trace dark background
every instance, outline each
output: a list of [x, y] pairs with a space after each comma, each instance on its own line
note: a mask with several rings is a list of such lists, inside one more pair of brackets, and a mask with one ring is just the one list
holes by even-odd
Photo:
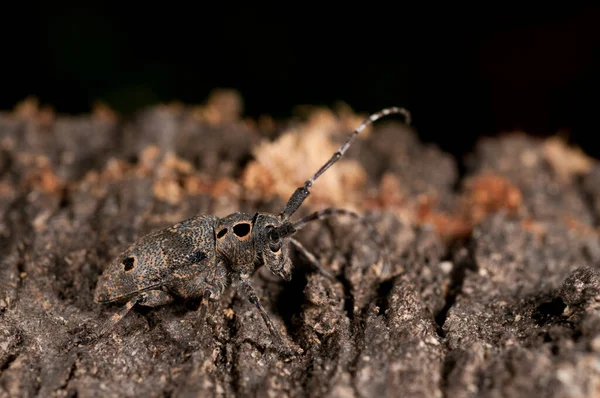
[[599, 103], [600, 8], [589, 6], [498, 7], [491, 4], [453, 8], [430, 5], [427, 9], [394, 2], [393, 7], [367, 2], [337, 6], [332, 3], [291, 3], [287, 11], [276, 5], [160, 2], [155, 5], [108, 1], [88, 4], [55, 2], [14, 4], [4, 12], [0, 26], [2, 40], [0, 109], [9, 109], [28, 95], [36, 95], [43, 104], [51, 104], [58, 112], [75, 114], [89, 111], [93, 100], [102, 99], [125, 115], [147, 105], [174, 99], [189, 103], [201, 103], [214, 87], [232, 87], [242, 92], [246, 115], [270, 114], [278, 118], [289, 117], [297, 104], [332, 105], [340, 99], [362, 113], [393, 105], [409, 107], [422, 140], [435, 142], [458, 156], [470, 150], [477, 136], [519, 129], [538, 135], [561, 133], [592, 155], [600, 158], [600, 149], [594, 141], [599, 129], [595, 116]]

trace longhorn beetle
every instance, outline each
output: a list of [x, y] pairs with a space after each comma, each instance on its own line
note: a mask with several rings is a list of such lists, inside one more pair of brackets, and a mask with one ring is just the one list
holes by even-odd
[[[209, 301], [217, 300], [228, 285], [235, 280], [245, 291], [250, 302], [255, 305], [269, 330], [275, 345], [285, 353], [289, 353], [282, 339], [259, 300], [249, 278], [260, 266], [266, 266], [271, 272], [287, 281], [291, 279], [292, 264], [289, 255], [289, 246], [293, 244], [319, 271], [332, 278], [331, 273], [321, 266], [313, 255], [291, 236], [310, 222], [334, 216], [349, 216], [362, 220], [358, 214], [346, 210], [330, 208], [313, 213], [294, 222], [289, 220], [308, 196], [315, 181], [344, 155], [361, 131], [379, 118], [393, 114], [402, 114], [406, 124], [410, 124], [410, 113], [404, 108], [390, 107], [373, 114], [356, 128], [333, 156], [291, 196], [282, 212], [278, 215], [264, 212], [248, 213], [235, 213], [222, 218], [210, 215], [199, 215], [147, 235], [131, 245], [110, 264], [98, 281], [93, 300], [98, 303], [125, 302], [124, 306], [109, 319], [96, 337], [100, 337], [124, 317], [136, 304], [153, 307], [171, 303], [176, 296], [185, 299], [195, 298], [200, 300], [200, 318], [205, 319]], [[375, 231], [372, 236], [383, 252], [383, 274], [388, 265], [385, 247], [379, 235]]]

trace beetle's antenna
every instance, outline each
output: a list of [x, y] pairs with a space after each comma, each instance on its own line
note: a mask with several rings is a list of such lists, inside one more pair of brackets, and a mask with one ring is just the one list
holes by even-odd
[[371, 115], [352, 132], [346, 141], [332, 156], [312, 177], [305, 181], [304, 185], [296, 190], [290, 198], [280, 216], [282, 219], [287, 219], [296, 212], [303, 202], [310, 194], [309, 190], [317, 179], [328, 169], [339, 160], [350, 147], [356, 138], [356, 136], [368, 126], [377, 120], [385, 116], [393, 114], [400, 114], [404, 116], [406, 125], [411, 123], [411, 115], [405, 108], [391, 107], [382, 110]]

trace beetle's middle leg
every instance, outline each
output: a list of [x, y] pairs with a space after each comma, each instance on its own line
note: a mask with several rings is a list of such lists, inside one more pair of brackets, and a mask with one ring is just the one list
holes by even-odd
[[174, 300], [172, 296], [165, 292], [160, 290], [150, 290], [152, 291], [143, 292], [129, 301], [118, 311], [111, 316], [96, 335], [95, 338], [101, 337], [111, 329], [126, 316], [129, 311], [137, 304], [149, 307], [156, 307], [171, 303]]
[[227, 268], [222, 263], [218, 263], [216, 268], [210, 274], [197, 279], [191, 290], [195, 292], [200, 293], [202, 298], [200, 303], [199, 314], [200, 322], [203, 330], [206, 325], [209, 305], [219, 299], [225, 290], [229, 283], [229, 277]]
[[284, 341], [279, 332], [278, 332], [268, 314], [262, 305], [253, 287], [247, 274], [240, 274], [239, 277], [240, 283], [246, 292], [250, 302], [255, 305], [269, 330], [275, 346], [276, 346], [279, 352], [287, 356], [293, 356], [295, 353]]
[[153, 290], [151, 291], [143, 292], [132, 298], [122, 307], [109, 318], [102, 326], [98, 332], [90, 332], [87, 336], [80, 338], [80, 343], [84, 344], [88, 344], [99, 339], [112, 329], [127, 315], [136, 304], [151, 307], [155, 307], [170, 303], [173, 301], [173, 297], [161, 290]]

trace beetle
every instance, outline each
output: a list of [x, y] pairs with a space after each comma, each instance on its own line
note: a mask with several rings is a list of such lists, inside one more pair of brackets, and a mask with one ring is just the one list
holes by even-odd
[[[297, 211], [308, 196], [315, 181], [344, 155], [361, 131], [380, 118], [393, 114], [403, 114], [406, 124], [410, 124], [410, 114], [405, 108], [391, 107], [372, 114], [351, 133], [345, 142], [320, 169], [292, 194], [280, 214], [262, 212], [250, 213], [237, 212], [222, 218], [212, 215], [198, 215], [161, 230], [147, 234], [132, 244], [111, 262], [99, 278], [94, 295], [94, 302], [103, 304], [124, 302], [124, 306], [108, 320], [96, 337], [101, 336], [116, 324], [136, 305], [155, 307], [171, 303], [176, 296], [185, 299], [200, 299], [200, 318], [205, 319], [209, 302], [218, 299], [227, 287], [235, 281], [243, 288], [250, 302], [256, 307], [270, 332], [274, 344], [284, 353], [290, 352], [261, 303], [249, 279], [258, 268], [265, 266], [274, 274], [287, 281], [291, 280], [292, 266], [290, 258], [290, 245], [296, 247], [316, 268], [329, 277], [333, 277], [330, 272], [321, 266], [314, 256], [292, 236], [308, 223], [334, 216], [348, 216], [361, 219], [358, 214], [343, 209], [329, 208], [315, 212], [294, 222], [290, 218]], [[384, 267], [388, 267], [383, 240], [375, 232], [372, 236], [384, 251]]]

